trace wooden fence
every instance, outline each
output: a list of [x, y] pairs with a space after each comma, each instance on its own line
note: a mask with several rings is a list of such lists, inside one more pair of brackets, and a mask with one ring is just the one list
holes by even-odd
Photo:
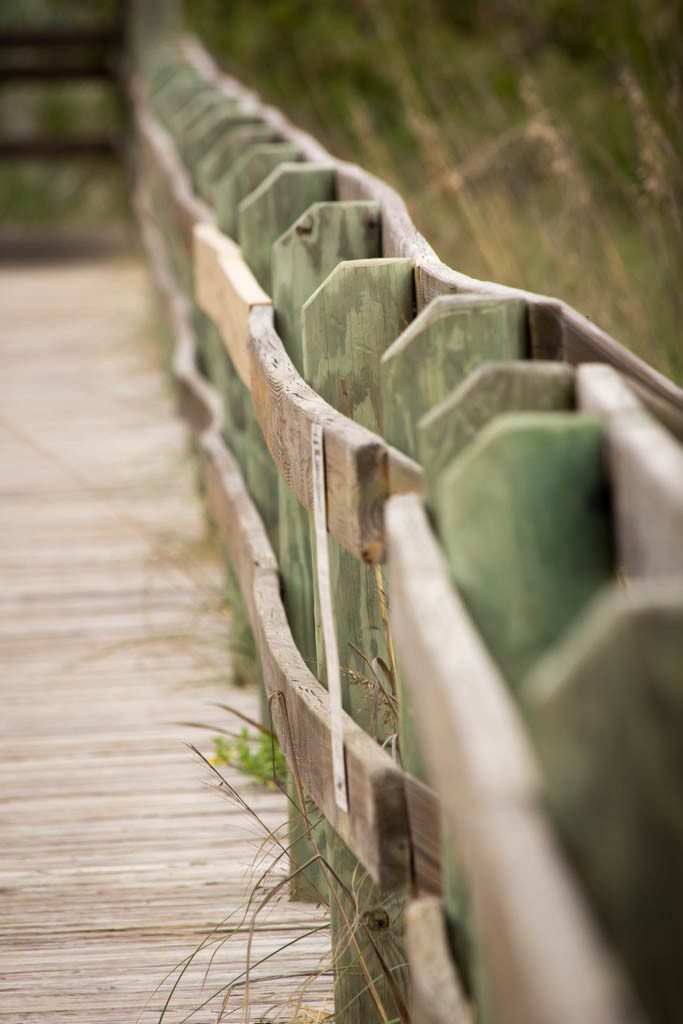
[[[137, 214], [168, 327], [168, 363], [199, 454], [207, 508], [224, 544], [232, 609], [232, 644], [236, 673], [257, 679], [290, 769], [292, 886], [295, 896], [329, 902], [336, 970], [336, 1016], [339, 1021], [573, 1023], [675, 1020], [682, 922], [679, 736], [683, 634], [683, 393], [581, 315], [555, 299], [474, 280], [443, 265], [414, 227], [398, 194], [356, 166], [341, 162], [218, 68], [195, 40], [169, 34], [154, 47], [139, 45], [131, 77]], [[318, 424], [324, 439], [324, 505], [344, 711], [326, 689], [324, 585], [312, 516], [316, 499], [310, 439]], [[347, 808], [335, 792], [335, 730], [342, 735]]]

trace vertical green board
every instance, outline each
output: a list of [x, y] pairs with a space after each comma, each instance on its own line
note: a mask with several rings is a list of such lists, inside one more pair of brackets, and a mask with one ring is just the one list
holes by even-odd
[[265, 142], [280, 141], [276, 131], [253, 115], [244, 115], [231, 130], [226, 132], [212, 150], [199, 160], [197, 168], [197, 181], [202, 195], [215, 204], [215, 189], [220, 190], [222, 179], [229, 173], [240, 156], [254, 145]]
[[[412, 319], [414, 311], [413, 261], [402, 259], [375, 259], [341, 263], [303, 306], [302, 317], [305, 378], [329, 404], [358, 423], [381, 435], [384, 431], [379, 378], [379, 362], [384, 351]], [[372, 678], [371, 662], [378, 656], [388, 664], [385, 633], [380, 613], [380, 603], [374, 567], [362, 564], [329, 537], [332, 589], [334, 595], [345, 709], [368, 731], [374, 732], [374, 701], [363, 681]], [[319, 651], [318, 664], [322, 668], [322, 657]]]
[[636, 582], [624, 590], [614, 585], [604, 592], [565, 640], [543, 659], [521, 691], [543, 769], [549, 806], [608, 938], [626, 966], [649, 1021], [664, 1024], [680, 1018], [680, 951], [683, 946], [683, 764], [681, 749], [683, 724], [683, 580]]
[[238, 227], [238, 238], [244, 257], [264, 290], [270, 294], [272, 290], [271, 271], [271, 248], [276, 239], [314, 202], [335, 199], [335, 172], [332, 166], [309, 163], [280, 165], [247, 197], [239, 204], [237, 221]]
[[425, 471], [427, 496], [431, 505], [437, 480], [444, 469], [491, 420], [501, 413], [520, 411], [536, 412], [571, 411], [574, 407], [574, 370], [568, 364], [556, 362], [522, 361], [483, 364], [476, 369], [441, 402], [430, 409], [418, 422], [418, 458]]
[[386, 435], [390, 443], [413, 458], [417, 457], [417, 424], [421, 416], [439, 402], [481, 362], [522, 359], [527, 355], [525, 304], [523, 300], [463, 295], [444, 295], [433, 300], [382, 356], [381, 379]]
[[[380, 252], [379, 204], [358, 202], [324, 202], [313, 204], [273, 245], [272, 259], [274, 311], [277, 330], [296, 368], [303, 374], [301, 310], [304, 303], [341, 260], [378, 256]], [[300, 505], [281, 476], [278, 481], [279, 560], [285, 608], [294, 640], [306, 664], [315, 672], [317, 666], [316, 657], [312, 542], [308, 511]], [[314, 852], [303, 828], [294, 786], [290, 786], [290, 858], [294, 866], [304, 863]], [[292, 886], [293, 898], [306, 899], [311, 897], [311, 887], [304, 875], [297, 875]], [[314, 882], [313, 897], [325, 889], [325, 878], [318, 865], [311, 873]], [[325, 848], [325, 828], [323, 820], [315, 831], [314, 843], [322, 852]], [[311, 807], [308, 818], [319, 818], [319, 813]]]
[[601, 424], [587, 417], [562, 413], [512, 413], [499, 416], [446, 468], [437, 484], [436, 521], [453, 577], [483, 637], [512, 687], [516, 688], [535, 660], [555, 642], [593, 595], [613, 574], [613, 559], [609, 499], [603, 467]]
[[[412, 261], [403, 259], [377, 259], [340, 263], [305, 304], [302, 311], [302, 338], [305, 378], [331, 405], [368, 428], [381, 433], [382, 423], [379, 366], [381, 355], [414, 317], [414, 281]], [[404, 894], [383, 894], [369, 879], [332, 828], [327, 826], [327, 858], [335, 880], [331, 881], [330, 908], [335, 964], [335, 1018], [345, 1024], [363, 1024], [381, 1019], [369, 989], [357, 950], [349, 939], [349, 912], [355, 909], [353, 936], [376, 983], [379, 994], [390, 1020], [399, 1016], [399, 1008], [392, 993], [392, 987], [377, 960], [377, 948], [401, 993], [407, 991], [401, 922]], [[331, 579], [342, 674], [344, 707], [362, 727], [383, 739], [395, 731], [396, 725], [382, 701], [377, 706], [371, 680], [374, 672], [384, 675], [378, 659], [390, 664], [374, 567], [360, 563], [329, 536]], [[323, 678], [323, 650], [318, 646], [318, 675]]]
[[232, 237], [237, 234], [237, 210], [239, 203], [253, 191], [279, 164], [297, 162], [302, 158], [298, 149], [290, 143], [280, 142], [263, 142], [255, 144], [240, 154], [229, 171], [222, 177], [213, 191], [218, 223], [222, 231]]

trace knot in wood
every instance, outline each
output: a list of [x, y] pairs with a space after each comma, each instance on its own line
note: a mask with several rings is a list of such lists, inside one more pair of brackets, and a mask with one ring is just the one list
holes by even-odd
[[376, 906], [363, 913], [362, 918], [364, 924], [370, 931], [380, 932], [389, 929], [391, 922], [388, 912], [382, 906]]

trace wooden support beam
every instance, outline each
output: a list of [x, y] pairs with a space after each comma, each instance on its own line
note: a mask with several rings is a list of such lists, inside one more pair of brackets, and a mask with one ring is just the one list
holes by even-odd
[[451, 583], [448, 568], [430, 528], [422, 502], [416, 494], [392, 497], [387, 506], [387, 526], [392, 586], [392, 623], [401, 664], [415, 695], [415, 713], [429, 776], [442, 800], [473, 904], [486, 968], [494, 991], [496, 1019], [505, 1024], [572, 1024], [578, 1020], [604, 1024], [621, 1024], [639, 1019], [615, 966], [600, 939], [565, 864], [556, 849], [541, 810], [536, 766], [520, 718], [501, 674], [484, 645], [463, 602]]
[[121, 140], [114, 134], [108, 135], [102, 134], [89, 137], [29, 137], [0, 139], [0, 158], [11, 159], [70, 159], [76, 157], [105, 157], [110, 158], [117, 155], [121, 147]]

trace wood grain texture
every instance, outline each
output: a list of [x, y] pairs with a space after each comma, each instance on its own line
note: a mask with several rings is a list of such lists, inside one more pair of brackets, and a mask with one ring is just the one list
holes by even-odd
[[[277, 329], [287, 351], [299, 372], [303, 371], [301, 312], [303, 304], [341, 260], [379, 255], [380, 229], [378, 208], [374, 204], [330, 202], [313, 204], [274, 244], [272, 252], [273, 302]], [[312, 536], [308, 510], [302, 506], [283, 478], [278, 476], [278, 497], [279, 561], [285, 610], [295, 643], [305, 662], [313, 669], [316, 665], [315, 612], [316, 591], [314, 582]], [[310, 858], [312, 851], [303, 831], [296, 793], [292, 792], [293, 799], [290, 820], [290, 838], [297, 837], [292, 854], [293, 863], [303, 863]], [[324, 850], [326, 832], [324, 818], [316, 829], [315, 845]], [[305, 896], [306, 879], [301, 875], [300, 899]], [[316, 866], [317, 873], [322, 876], [321, 865]]]
[[501, 413], [516, 411], [568, 411], [574, 407], [574, 373], [572, 368], [560, 363], [527, 361], [488, 363], [478, 367], [441, 402], [428, 411], [418, 423], [418, 456], [425, 472], [427, 493], [431, 504], [434, 494], [434, 488], [443, 470], [476, 437], [480, 430]]
[[683, 937], [683, 888], [679, 869], [683, 852], [683, 821], [680, 797], [683, 786], [680, 751], [683, 704], [681, 689], [683, 657], [683, 576], [674, 581], [633, 581], [626, 590], [612, 586], [561, 644], [538, 666], [523, 691], [545, 779], [550, 807], [608, 936], [620, 953], [651, 1021], [668, 1021], [676, 1018], [680, 1000], [680, 950]]
[[219, 224], [224, 232], [235, 237], [237, 233], [237, 212], [240, 202], [256, 189], [274, 169], [283, 163], [295, 163], [301, 159], [301, 154], [293, 145], [279, 141], [263, 141], [242, 151], [234, 163], [214, 188], [213, 195]]
[[608, 492], [602, 462], [602, 430], [597, 420], [564, 413], [509, 413], [500, 416], [444, 471], [436, 486], [435, 508], [437, 527], [455, 580], [478, 627], [511, 685], [515, 688], [534, 662], [561, 634], [599, 588], [613, 576], [613, 556]]
[[617, 565], [627, 577], [663, 577], [683, 574], [683, 446], [640, 404], [630, 384], [609, 366], [589, 363], [577, 369], [577, 393], [580, 407], [588, 413], [605, 417], [605, 439], [613, 507]]
[[274, 328], [272, 309], [255, 308], [250, 317], [250, 336], [252, 357], [251, 384], [254, 406], [265, 440], [282, 476], [303, 506], [313, 510], [310, 459], [311, 424], [319, 417], [325, 428], [325, 463], [328, 530], [349, 551], [366, 561], [377, 561], [384, 555], [382, 507], [388, 492], [387, 449], [381, 438], [350, 421], [321, 399], [297, 372]]
[[246, 388], [251, 388], [251, 357], [249, 347], [249, 317], [255, 306], [270, 305], [271, 301], [256, 280], [243, 258], [239, 247], [213, 225], [202, 224], [197, 226], [194, 236], [194, 258], [195, 294], [198, 304], [212, 319], [218, 328], [235, 369]]
[[406, 946], [411, 969], [411, 1018], [414, 1024], [471, 1024], [474, 1018], [455, 965], [449, 943], [446, 919], [441, 901], [434, 897], [422, 897], [410, 901], [405, 912]]
[[[188, 435], [175, 414], [150, 330], [150, 310], [146, 269], [125, 252], [97, 258], [71, 249], [62, 262], [3, 266], [0, 278], [3, 359], [0, 499], [2, 602], [0, 649], [3, 664], [0, 787], [2, 793], [0, 1018], [4, 1024], [114, 1024], [158, 1021], [176, 975], [164, 980], [214, 930], [225, 943], [203, 985], [214, 943], [198, 955], [183, 976], [165, 1019], [179, 1021], [226, 983], [237, 980], [224, 1020], [242, 1020], [245, 964], [251, 962], [248, 1018], [288, 1021], [297, 991], [308, 980], [304, 1004], [323, 1013], [331, 1009], [330, 949], [324, 911], [284, 900], [258, 915], [249, 953], [248, 921], [240, 928], [254, 860], [253, 824], [246, 812], [207, 789], [202, 768], [186, 747], [192, 741], [209, 757], [212, 732], [178, 724], [198, 721], [232, 730], [234, 723], [214, 706], [222, 701], [253, 717], [257, 712], [257, 693], [229, 686], [220, 564], [205, 542], [205, 525], [186, 451]], [[286, 820], [286, 802], [281, 792], [251, 785], [230, 766], [221, 769], [273, 830]], [[272, 883], [286, 874], [263, 849]], [[220, 1011], [221, 995], [196, 1017], [213, 1020]]]
[[295, 163], [291, 164], [285, 163], [275, 168], [261, 184], [239, 204], [237, 218], [237, 235], [245, 258], [257, 279], [267, 292], [272, 293], [271, 260], [271, 248], [274, 241], [314, 202], [335, 199], [335, 177], [333, 168], [327, 164]]
[[429, 304], [383, 354], [380, 367], [385, 436], [391, 444], [415, 459], [418, 454], [417, 426], [419, 419], [458, 385], [482, 362], [523, 359], [527, 354], [525, 306], [522, 301], [455, 295], [439, 297]]
[[442, 801], [473, 905], [485, 968], [493, 990], [496, 1019], [506, 1024], [571, 1024], [579, 1019], [614, 1023], [639, 1019], [611, 958], [598, 935], [566, 865], [558, 853], [540, 809], [537, 769], [521, 720], [501, 674], [486, 649], [458, 592], [454, 589], [446, 562], [432, 533], [421, 500], [415, 494], [392, 497], [387, 506], [387, 526], [392, 587], [392, 624], [402, 668], [416, 695], [415, 713], [429, 776]]
[[[411, 261], [379, 259], [341, 262], [306, 303], [302, 311], [302, 337], [305, 376], [319, 395], [355, 422], [380, 434], [383, 430], [381, 399], [378, 370], [381, 355], [413, 315], [413, 266]], [[374, 715], [372, 698], [367, 689], [353, 679], [368, 679], [372, 660], [380, 656], [386, 664], [390, 663], [381, 616], [376, 574], [373, 569], [361, 564], [332, 538], [329, 543], [331, 583], [334, 595], [338, 642], [343, 673], [342, 687], [345, 707], [365, 728], [370, 728]], [[323, 658], [318, 650], [318, 669], [322, 672]], [[376, 720], [373, 728], [383, 727]]]
[[[348, 816], [337, 808], [333, 793], [328, 693], [305, 665], [292, 639], [280, 596], [275, 559], [261, 523], [234, 459], [217, 437], [205, 434], [201, 441], [206, 463], [207, 496], [249, 608], [278, 735], [290, 763], [296, 763], [306, 789], [350, 848], [384, 889], [404, 885], [409, 868], [409, 844], [402, 773], [385, 752], [345, 714], [343, 724], [350, 811]], [[287, 712], [285, 719], [276, 693], [283, 695]]]

